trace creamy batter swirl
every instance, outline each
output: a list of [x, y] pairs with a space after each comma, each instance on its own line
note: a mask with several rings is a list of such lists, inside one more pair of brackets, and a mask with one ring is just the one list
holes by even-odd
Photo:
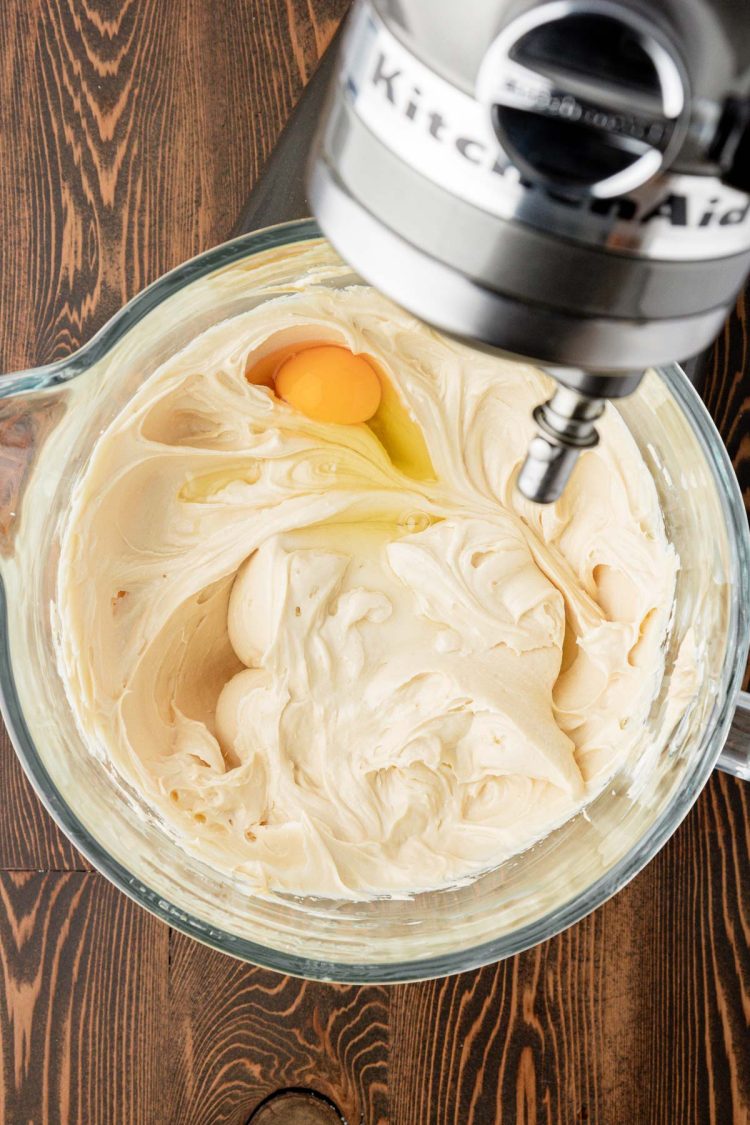
[[[477, 354], [438, 335], [366, 288], [312, 288], [276, 299], [206, 330], [152, 375], [101, 437], [76, 489], [63, 538], [57, 604], [60, 665], [80, 728], [94, 753], [105, 754], [188, 851], [256, 889], [342, 897], [401, 894], [457, 882], [518, 852], [575, 812], [633, 750], [663, 675], [663, 651], [678, 561], [664, 534], [654, 483], [623, 421], [610, 409], [598, 448], [583, 455], [564, 497], [550, 508], [528, 504], [512, 487], [530, 432], [530, 407], [548, 391], [544, 377], [531, 367]], [[373, 358], [384, 380], [384, 401], [371, 426], [315, 423], [244, 377], [253, 364], [276, 349], [307, 340], [335, 342]]]

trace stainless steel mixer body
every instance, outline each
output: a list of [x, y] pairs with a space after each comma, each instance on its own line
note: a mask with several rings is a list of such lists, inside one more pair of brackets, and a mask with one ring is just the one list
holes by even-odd
[[546, 365], [562, 389], [535, 414], [540, 428], [518, 482], [531, 499], [546, 501], [559, 496], [579, 450], [597, 441], [594, 423], [604, 400], [632, 392], [646, 367], [696, 354], [716, 336], [750, 265], [750, 4], [701, 0], [553, 0], [542, 4], [506, 0], [358, 0], [353, 10], [310, 169], [309, 198], [323, 230], [345, 259], [367, 280], [425, 320], [474, 344], [523, 355]]

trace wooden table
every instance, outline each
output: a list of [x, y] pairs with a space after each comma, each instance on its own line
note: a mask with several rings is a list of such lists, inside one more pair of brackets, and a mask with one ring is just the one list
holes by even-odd
[[[312, 1089], [335, 1103], [350, 1125], [524, 1122], [591, 1122], [614, 1125], [750, 1122], [750, 788], [717, 773], [686, 822], [646, 871], [606, 906], [559, 938], [501, 965], [438, 982], [390, 988], [329, 986], [282, 978], [202, 948], [134, 906], [88, 866], [56, 829], [32, 793], [5, 738], [0, 745], [0, 966], [0, 1098], [6, 1123], [80, 1122], [84, 1125], [242, 1123], [293, 1125], [338, 1120], [326, 1101], [299, 1096], [258, 1106], [276, 1090]], [[343, 11], [342, 0], [4, 0], [0, 6], [0, 362], [6, 371], [64, 356], [88, 338], [132, 294], [171, 267], [224, 238]], [[749, 367], [743, 302], [714, 352], [706, 396], [750, 497]]]

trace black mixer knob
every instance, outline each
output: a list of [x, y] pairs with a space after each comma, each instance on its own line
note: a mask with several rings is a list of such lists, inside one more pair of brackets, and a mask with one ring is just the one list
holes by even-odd
[[494, 129], [507, 156], [528, 177], [568, 193], [612, 197], [640, 186], [668, 165], [683, 139], [687, 100], [686, 73], [672, 45], [636, 12], [617, 3], [555, 0], [524, 12], [501, 31], [484, 58], [476, 85], [479, 98], [490, 106]]

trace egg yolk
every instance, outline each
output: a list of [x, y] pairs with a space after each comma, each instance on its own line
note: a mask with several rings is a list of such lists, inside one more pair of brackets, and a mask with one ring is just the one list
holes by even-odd
[[375, 370], [365, 358], [337, 345], [319, 345], [302, 350], [284, 361], [275, 373], [275, 388], [277, 396], [315, 421], [345, 424], [367, 422], [377, 411], [381, 398], [381, 384]]

